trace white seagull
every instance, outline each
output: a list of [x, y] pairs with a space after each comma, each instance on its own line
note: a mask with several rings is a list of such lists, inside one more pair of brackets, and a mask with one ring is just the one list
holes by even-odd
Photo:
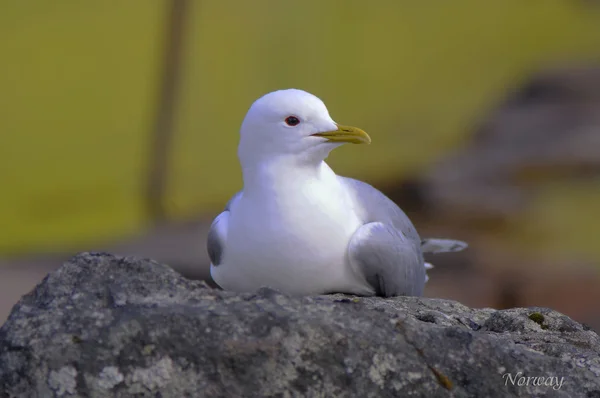
[[325, 105], [318, 97], [301, 90], [289, 89], [268, 93], [252, 104], [241, 126], [238, 154], [243, 176], [243, 190], [234, 195], [213, 222], [208, 237], [207, 247], [211, 263], [210, 271], [213, 279], [222, 289], [241, 292], [251, 292], [263, 287], [270, 287], [291, 295], [313, 295], [333, 293], [388, 296], [404, 295], [421, 296], [427, 279], [426, 269], [432, 266], [423, 260], [423, 252], [459, 251], [468, 246], [464, 242], [446, 239], [421, 239], [412, 223], [402, 210], [381, 192], [366, 183], [337, 175], [324, 161], [331, 150], [345, 143], [370, 143], [370, 137], [361, 129], [337, 124], [330, 116]]

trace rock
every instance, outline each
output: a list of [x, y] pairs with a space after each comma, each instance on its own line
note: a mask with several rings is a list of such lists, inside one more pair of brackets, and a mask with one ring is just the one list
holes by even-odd
[[520, 308], [507, 310], [471, 309], [453, 301], [408, 297], [388, 299], [336, 295], [296, 298], [265, 288], [253, 294], [239, 294], [211, 289], [202, 282], [185, 279], [170, 268], [153, 261], [98, 253], [83, 253], [71, 259], [20, 300], [0, 330], [0, 397], [297, 397], [312, 396], [383, 397], [407, 396], [426, 397], [517, 396], [600, 397], [600, 338], [595, 332], [559, 313], [546, 308]]

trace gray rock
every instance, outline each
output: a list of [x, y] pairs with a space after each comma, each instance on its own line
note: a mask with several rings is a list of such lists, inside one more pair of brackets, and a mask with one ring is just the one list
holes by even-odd
[[555, 311], [539, 308], [502, 310], [472, 309], [448, 300], [402, 297], [390, 299], [363, 298], [341, 295], [292, 298], [265, 287], [254, 294], [238, 294], [210, 289], [202, 282], [185, 279], [165, 265], [148, 260], [104, 254], [83, 253], [73, 258], [21, 299], [0, 331], [0, 397], [333, 397], [388, 397], [405, 396], [428, 397], [495, 397], [518, 396], [600, 397], [600, 338], [595, 332]]

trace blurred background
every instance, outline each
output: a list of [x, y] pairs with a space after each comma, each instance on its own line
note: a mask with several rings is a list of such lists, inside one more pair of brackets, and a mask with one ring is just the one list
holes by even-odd
[[250, 104], [261, 95], [280, 88], [301, 88], [322, 97], [336, 121], [364, 128], [374, 140], [370, 146], [346, 146], [333, 152], [328, 161], [337, 173], [366, 180], [395, 200], [412, 218], [422, 236], [443, 236], [467, 240], [471, 246], [466, 252], [434, 256], [426, 296], [453, 299], [474, 307], [550, 306], [600, 331], [600, 6], [599, 2], [579, 0], [413, 2], [392, 0], [372, 2], [358, 0], [285, 2], [273, 0], [133, 0], [123, 1], [31, 0], [2, 2], [0, 12], [0, 324], [19, 297], [34, 287], [44, 276], [78, 251], [102, 251], [155, 258], [191, 278], [206, 278], [209, 270], [204, 240], [211, 221], [242, 183], [236, 153], [239, 126]]

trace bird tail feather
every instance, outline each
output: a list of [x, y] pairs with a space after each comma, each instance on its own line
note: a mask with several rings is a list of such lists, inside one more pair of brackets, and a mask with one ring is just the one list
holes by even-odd
[[[423, 253], [433, 253], [456, 252], [461, 251], [467, 248], [468, 244], [465, 242], [457, 240], [446, 239], [432, 238], [427, 239], [423, 239], [421, 242], [421, 248]], [[425, 261], [424, 266], [426, 270], [433, 268], [433, 264], [426, 262]], [[425, 282], [429, 281], [429, 278], [426, 273], [425, 278]]]
[[468, 244], [465, 242], [457, 240], [447, 239], [431, 238], [421, 240], [421, 248], [423, 253], [435, 253], [454, 252], [458, 252], [463, 250], [467, 248]]

